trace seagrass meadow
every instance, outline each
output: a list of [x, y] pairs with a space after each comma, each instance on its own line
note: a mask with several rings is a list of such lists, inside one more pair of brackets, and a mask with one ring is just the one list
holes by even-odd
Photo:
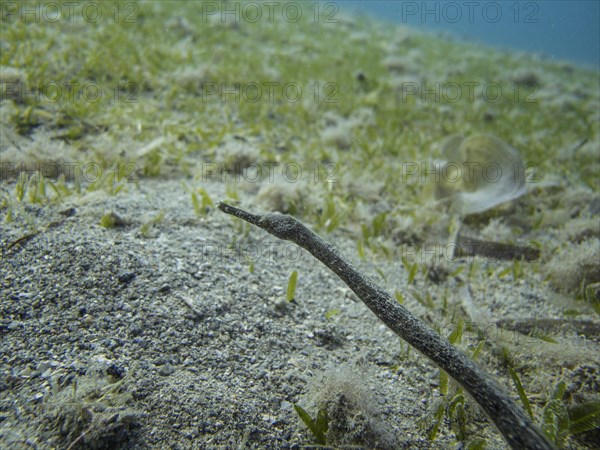
[[600, 439], [600, 73], [542, 55], [487, 48], [476, 43], [341, 12], [335, 2], [2, 2], [0, 38], [0, 448], [93, 448], [340, 448], [501, 449], [509, 447], [475, 402], [450, 377], [385, 327], [334, 274], [292, 243], [280, 241], [217, 209], [218, 200], [253, 212], [287, 212], [335, 245], [353, 264], [496, 379], [559, 449], [589, 449]]

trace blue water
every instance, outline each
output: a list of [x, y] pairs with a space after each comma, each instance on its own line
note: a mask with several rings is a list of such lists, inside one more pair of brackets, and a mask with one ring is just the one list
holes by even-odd
[[363, 0], [336, 2], [342, 11], [357, 10], [396, 23], [437, 31], [448, 31], [469, 40], [492, 46], [544, 54], [551, 59], [571, 62], [600, 70], [600, 4], [599, 0], [577, 1], [488, 1], [482, 0], [468, 1], [464, 0], [446, 1]]

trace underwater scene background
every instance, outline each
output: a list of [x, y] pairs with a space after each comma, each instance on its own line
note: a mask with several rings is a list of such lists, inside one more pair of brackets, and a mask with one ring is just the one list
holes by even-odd
[[[217, 202], [222, 201], [256, 212], [288, 213], [330, 242], [384, 290], [491, 375], [548, 440], [565, 449], [592, 449], [600, 439], [600, 91], [597, 2], [485, 2], [125, 1], [1, 1], [0, 12], [0, 448], [310, 448], [317, 445], [339, 448], [506, 449], [509, 445], [461, 385], [386, 328], [340, 279], [300, 248], [220, 212]], [[431, 24], [425, 8], [440, 12]]]
[[459, 2], [448, 0], [427, 2], [405, 1], [353, 1], [339, 2], [340, 9], [360, 13], [365, 13], [395, 23], [433, 31], [445, 31], [467, 40], [473, 40], [482, 44], [517, 51], [538, 52], [553, 60], [565, 60], [589, 66], [598, 70], [600, 60], [600, 3], [587, 0], [580, 1], [496, 2]]

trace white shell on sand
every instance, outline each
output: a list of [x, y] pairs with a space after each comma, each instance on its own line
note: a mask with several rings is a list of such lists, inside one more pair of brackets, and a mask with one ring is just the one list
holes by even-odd
[[443, 147], [442, 154], [444, 160], [437, 163], [438, 178], [435, 193], [436, 199], [440, 200], [445, 199], [449, 200], [453, 211], [463, 216], [475, 213], [479, 213], [519, 197], [526, 192], [525, 180], [524, 163], [517, 150], [499, 139], [491, 135], [475, 135], [468, 138], [457, 136], [448, 138]]

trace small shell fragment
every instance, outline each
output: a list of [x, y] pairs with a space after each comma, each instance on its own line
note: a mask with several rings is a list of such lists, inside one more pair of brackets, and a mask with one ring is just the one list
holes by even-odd
[[444, 143], [442, 153], [444, 161], [437, 162], [436, 167], [438, 174], [436, 181], [435, 198], [439, 200], [446, 200], [450, 202], [452, 211], [464, 216], [485, 211], [498, 205], [518, 198], [526, 192], [524, 163], [517, 150], [499, 139], [491, 135], [475, 135], [468, 138], [464, 138], [460, 136], [452, 136]]

